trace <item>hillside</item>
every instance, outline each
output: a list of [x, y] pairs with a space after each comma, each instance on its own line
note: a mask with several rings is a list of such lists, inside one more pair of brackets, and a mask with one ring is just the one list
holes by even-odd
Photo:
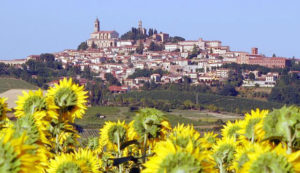
[[283, 106], [283, 104], [275, 102], [271, 102], [263, 101], [252, 99], [243, 98], [228, 96], [224, 96], [205, 93], [201, 93], [187, 92], [183, 91], [181, 92], [165, 90], [155, 90], [151, 91], [132, 92], [121, 95], [126, 98], [132, 98], [132, 100], [137, 99], [135, 100], [147, 99], [160, 100], [167, 101], [170, 105], [174, 107], [178, 107], [178, 105], [182, 105], [185, 100], [191, 100], [191, 102], [196, 103], [198, 100], [198, 104], [208, 108], [208, 106], [213, 105], [217, 107], [221, 111], [239, 113], [243, 113], [248, 112], [252, 109], [260, 108], [261, 109], [267, 109], [271, 110], [274, 108], [279, 108]]
[[20, 79], [10, 78], [0, 78], [0, 93], [2, 93], [11, 89], [25, 89], [34, 90], [39, 88], [27, 82]]

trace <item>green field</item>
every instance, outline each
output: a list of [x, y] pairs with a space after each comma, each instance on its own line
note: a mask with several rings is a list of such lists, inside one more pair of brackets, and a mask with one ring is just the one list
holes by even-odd
[[[216, 124], [216, 122], [221, 120], [225, 122], [229, 120], [233, 120], [243, 118], [237, 115], [226, 113], [214, 113], [206, 111], [192, 110], [173, 110], [170, 112], [165, 112], [165, 114], [172, 126], [176, 126], [178, 123], [191, 124], [197, 128], [201, 130], [202, 126], [206, 128], [214, 127]], [[98, 106], [96, 107], [90, 107], [85, 114], [82, 119], [77, 119], [75, 123], [79, 125], [85, 129], [99, 129], [103, 126], [106, 121], [110, 121], [125, 120], [126, 122], [130, 122], [136, 114], [134, 112], [130, 112], [128, 107], [106, 107]], [[106, 116], [102, 119], [96, 116], [98, 114]]]
[[0, 93], [2, 93], [8, 90], [13, 89], [37, 89], [39, 88], [27, 82], [20, 79], [10, 78], [0, 78]]
[[126, 98], [132, 98], [136, 100], [141, 100], [142, 98], [156, 100], [161, 100], [168, 101], [171, 105], [180, 106], [186, 100], [190, 100], [195, 104], [197, 99], [198, 104], [204, 106], [213, 105], [219, 108], [219, 110], [227, 112], [249, 112], [250, 110], [258, 108], [263, 109], [267, 109], [271, 110], [274, 108], [279, 108], [284, 105], [281, 103], [264, 101], [237, 97], [217, 95], [215, 94], [202, 93], [188, 92], [183, 91], [179, 92], [178, 91], [160, 90], [155, 90], [151, 91], [144, 91], [138, 92], [136, 91], [121, 95]]

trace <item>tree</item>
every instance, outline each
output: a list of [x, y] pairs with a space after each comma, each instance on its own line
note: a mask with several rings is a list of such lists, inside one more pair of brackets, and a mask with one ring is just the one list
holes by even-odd
[[82, 72], [82, 77], [86, 78], [87, 79], [92, 79], [93, 77], [91, 70], [89, 66], [85, 66], [84, 69], [83, 74]]
[[97, 49], [98, 47], [93, 41], [91, 46], [92, 48], [93, 49]]
[[105, 77], [106, 81], [109, 81], [107, 82], [111, 85], [116, 85], [120, 86], [121, 85], [117, 78], [116, 78], [110, 73], [106, 73], [104, 77]]
[[210, 111], [214, 112], [218, 112], [218, 107], [212, 104], [211, 104], [207, 106], [207, 109]]
[[87, 42], [83, 42], [78, 46], [77, 50], [87, 50], [88, 48]]
[[232, 71], [230, 71], [228, 76], [227, 83], [233, 86], [241, 86], [243, 82], [243, 77], [241, 73], [241, 71], [236, 72]]
[[149, 49], [151, 51], [160, 51], [164, 48], [162, 46], [157, 44], [152, 41], [150, 44]]
[[152, 36], [154, 32], [152, 28], [151, 27], [148, 31], [148, 36], [151, 37]]
[[198, 48], [195, 44], [191, 53], [188, 57], [190, 59], [195, 58], [193, 57], [197, 57], [200, 52], [199, 48]]
[[252, 72], [250, 73], [249, 74], [249, 79], [253, 81], [254, 79], [255, 81], [255, 76]]
[[194, 107], [194, 103], [190, 100], [185, 100], [183, 103], [183, 104], [185, 108], [186, 109], [190, 109]]
[[44, 62], [51, 62], [55, 61], [55, 56], [53, 54], [45, 53], [46, 54], [41, 54], [40, 56], [40, 60]]
[[134, 27], [132, 27], [131, 31], [126, 32], [126, 33], [121, 36], [121, 40], [134, 40], [134, 41], [147, 38], [147, 33], [144, 33], [142, 32], [138, 29]]
[[143, 54], [143, 50], [144, 48], [143, 44], [140, 44], [136, 49], [136, 53], [141, 54]]
[[239, 93], [235, 90], [235, 87], [229, 84], [228, 84], [224, 86], [219, 92], [220, 95], [229, 96], [235, 96]]
[[217, 59], [222, 60], [225, 58], [221, 56], [218, 56]]
[[169, 42], [176, 43], [178, 43], [180, 41], [184, 41], [186, 40], [182, 37], [178, 36], [173, 36], [175, 37], [170, 37], [169, 40]]
[[275, 53], [273, 53], [272, 57], [277, 57]]

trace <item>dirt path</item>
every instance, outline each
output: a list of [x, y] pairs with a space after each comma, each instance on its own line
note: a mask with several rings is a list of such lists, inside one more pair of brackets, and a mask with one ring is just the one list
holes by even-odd
[[176, 115], [181, 115], [185, 114], [188, 115], [189, 112], [193, 113], [193, 114], [198, 116], [185, 116], [185, 117], [190, 119], [197, 120], [204, 118], [208, 118], [204, 116], [206, 115], [204, 114], [206, 114], [211, 117], [209, 118], [224, 119], [241, 119], [242, 117], [238, 115], [233, 115], [232, 113], [232, 115], [225, 113], [218, 113], [206, 111], [190, 110], [186, 110], [186, 112], [177, 112], [175, 111], [170, 113]]
[[222, 119], [232, 119], [230, 118], [234, 119], [241, 118], [240, 116], [234, 115], [229, 115], [220, 113], [208, 112], [206, 113], [217, 118]]
[[15, 107], [16, 106], [15, 102], [17, 101], [18, 97], [19, 96], [23, 95], [22, 92], [23, 91], [27, 92], [30, 90], [20, 89], [12, 89], [10, 90], [9, 90], [5, 92], [0, 94], [0, 97], [4, 97], [7, 98], [8, 107], [11, 108]]

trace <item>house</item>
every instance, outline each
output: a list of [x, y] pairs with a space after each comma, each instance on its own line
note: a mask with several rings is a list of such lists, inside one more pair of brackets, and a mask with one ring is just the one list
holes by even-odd
[[148, 77], [138, 77], [133, 80], [135, 80], [135, 84], [139, 84], [147, 82], [150, 82], [150, 78]]
[[231, 70], [227, 69], [222, 68], [218, 69], [216, 71], [216, 76], [219, 77], [224, 78], [228, 78], [229, 72]]
[[156, 83], [161, 81], [161, 75], [159, 74], [152, 74], [150, 77], [152, 81], [154, 81]]
[[166, 44], [165, 45], [165, 50], [170, 52], [173, 51], [178, 50], [179, 49], [179, 45], [175, 43], [168, 43]]
[[111, 85], [113, 86], [109, 86], [109, 88], [108, 88], [111, 93], [126, 93], [131, 90], [130, 89], [128, 86], [121, 86]]

